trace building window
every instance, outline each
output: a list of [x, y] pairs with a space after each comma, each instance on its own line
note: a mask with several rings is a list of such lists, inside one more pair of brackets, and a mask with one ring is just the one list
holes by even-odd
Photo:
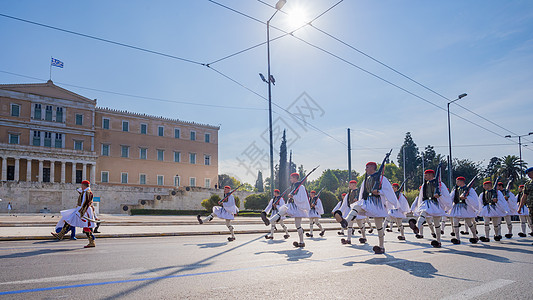
[[195, 187], [196, 185], [196, 178], [192, 177], [190, 177], [190, 181], [189, 186]]
[[174, 179], [174, 185], [177, 187], [181, 186], [180, 185], [180, 178], [179, 176], [175, 176]]
[[53, 107], [49, 105], [47, 105], [45, 109], [45, 120], [48, 121], [52, 121]]
[[122, 121], [122, 131], [127, 132], [129, 131], [129, 122], [127, 121]]
[[83, 141], [78, 140], [74, 140], [74, 150], [83, 150]]
[[157, 160], [162, 161], [164, 160], [164, 150], [157, 150]]
[[45, 132], [44, 135], [44, 146], [47, 147], [51, 147], [52, 135], [52, 133], [50, 132]]
[[41, 104], [35, 104], [34, 107], [34, 119], [40, 120], [41, 118]]
[[175, 150], [174, 155], [174, 162], [180, 162], [181, 157], [181, 153], [180, 152], [176, 152]]
[[129, 156], [129, 146], [121, 146], [121, 157], [128, 158]]
[[210, 180], [211, 179], [207, 178], [205, 180], [205, 188], [210, 188]]
[[19, 144], [19, 134], [9, 134], [9, 143], [12, 144]]
[[108, 118], [103, 118], [102, 121], [102, 128], [105, 129], [110, 129], [110, 119]]
[[63, 143], [62, 134], [58, 133], [56, 133], [55, 136], [55, 144], [54, 142], [55, 148], [63, 148]]
[[146, 160], [147, 158], [147, 148], [140, 148], [140, 159]]
[[189, 153], [189, 160], [190, 164], [196, 164], [196, 153]]
[[83, 125], [83, 115], [81, 114], [76, 114], [76, 118], [75, 123], [77, 125]]
[[209, 133], [205, 133], [204, 137], [205, 141], [205, 143], [210, 143], [210, 135]]
[[147, 134], [147, 124], [141, 124], [140, 131], [141, 134]]
[[109, 181], [109, 172], [107, 171], [102, 171], [101, 174], [101, 182], [104, 183], [108, 183]]
[[164, 176], [162, 175], [157, 175], [157, 185], [162, 185], [160, 186], [164, 185]]
[[164, 127], [162, 126], [158, 126], [158, 136], [164, 136]]
[[62, 123], [63, 121], [63, 108], [61, 107], [57, 107], [56, 110], [56, 122]]
[[102, 148], [101, 155], [104, 156], [109, 156], [110, 154], [110, 145], [108, 144], [102, 144]]
[[174, 134], [175, 138], [180, 138], [180, 129], [176, 128], [174, 130]]
[[41, 146], [41, 132], [39, 131], [33, 131], [33, 143], [32, 141], [33, 146]]
[[125, 172], [121, 173], [121, 183], [126, 184], [128, 183], [128, 173], [123, 173]]
[[11, 104], [11, 116], [15, 117], [19, 117], [20, 115], [20, 105], [16, 104]]
[[210, 155], [204, 155], [204, 164], [208, 166], [210, 165]]
[[196, 139], [196, 133], [195, 131], [191, 131], [190, 134], [190, 139], [191, 141], [195, 141]]
[[140, 174], [139, 177], [139, 184], [141, 184], [145, 185], [146, 183], [146, 175], [144, 174]]

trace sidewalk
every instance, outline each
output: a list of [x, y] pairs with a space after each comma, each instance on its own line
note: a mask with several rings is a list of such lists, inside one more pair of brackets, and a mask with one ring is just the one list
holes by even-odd
[[[112, 215], [100, 214], [99, 217], [104, 220], [99, 229], [100, 233], [94, 235], [98, 238], [145, 237], [172, 236], [208, 235], [229, 235], [228, 230], [223, 220], [217, 218], [205, 225], [199, 225], [195, 216], [144, 216]], [[0, 214], [0, 241], [27, 240], [50, 240], [54, 239], [50, 232], [54, 231], [55, 225], [60, 220], [59, 214], [19, 214], [15, 216], [9, 216], [5, 214]], [[259, 217], [241, 217], [237, 216], [232, 223], [235, 228], [235, 234], [254, 233], [270, 233], [270, 226], [265, 226]], [[321, 219], [321, 223], [326, 230], [340, 230], [340, 226], [333, 218]], [[294, 219], [287, 219], [285, 222], [288, 226], [290, 232], [295, 232]], [[309, 228], [308, 220], [304, 219], [302, 225], [307, 232]], [[77, 231], [77, 238], [86, 238], [79, 227]], [[282, 234], [281, 226], [277, 225], [277, 233]], [[318, 227], [314, 225], [315, 234], [319, 234]]]

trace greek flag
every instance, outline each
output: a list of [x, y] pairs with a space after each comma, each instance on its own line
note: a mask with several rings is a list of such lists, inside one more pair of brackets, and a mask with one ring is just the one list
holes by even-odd
[[64, 65], [63, 62], [57, 59], [53, 58], [51, 58], [51, 66], [60, 67], [58, 68], [63, 68]]

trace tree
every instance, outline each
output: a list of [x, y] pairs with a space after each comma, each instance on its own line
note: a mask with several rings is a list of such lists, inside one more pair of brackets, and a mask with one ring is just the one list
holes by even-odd
[[[419, 154], [418, 148], [411, 137], [411, 133], [407, 132], [402, 146], [397, 157], [397, 158], [402, 174], [404, 169], [407, 177], [412, 179], [416, 178], [417, 171], [421, 161]], [[421, 181], [408, 180], [407, 184], [410, 189], [418, 188], [418, 184]], [[404, 151], [405, 153], [405, 166], [404, 163]]]
[[303, 166], [304, 165], [300, 165], [298, 168], [298, 172], [301, 179], [302, 178], [306, 176], [306, 171]]
[[212, 194], [210, 197], [210, 198], [202, 200], [201, 204], [207, 211], [211, 212], [214, 206], [217, 206], [219, 201], [221, 200], [220, 196], [216, 194]]
[[324, 188], [327, 190], [332, 191], [336, 191], [339, 185], [339, 182], [337, 178], [333, 172], [329, 169], [327, 169], [322, 175], [320, 179], [318, 188], [320, 189]]
[[403, 181], [403, 172], [401, 172], [401, 171], [398, 166], [397, 167], [394, 163], [390, 163], [385, 165], [384, 172], [384, 176], [392, 183], [396, 183], [394, 182], [401, 184]]
[[252, 210], [263, 210], [267, 205], [270, 199], [269, 195], [266, 193], [263, 193], [259, 194], [253, 194], [246, 197], [244, 201], [244, 205], [245, 209]]
[[285, 190], [288, 185], [288, 180], [287, 151], [287, 147], [286, 132], [284, 129], [280, 148], [279, 173], [278, 178], [279, 180], [277, 185], [280, 190]]
[[258, 174], [258, 176], [255, 185], [255, 190], [258, 192], [262, 193], [264, 192], [263, 177], [262, 173], [259, 169]]
[[325, 214], [325, 215], [330, 214], [331, 210], [334, 208], [338, 201], [337, 198], [332, 192], [325, 190], [321, 192], [320, 196], [319, 196], [322, 202]]
[[487, 177], [491, 177], [496, 174], [499, 169], [501, 165], [501, 159], [497, 157], [492, 157], [489, 162], [486, 169], [485, 168], [484, 176]]
[[[252, 192], [254, 191], [254, 187], [250, 184], [248, 183], [244, 183], [240, 189], [241, 190]], [[234, 188], [235, 188], [240, 185], [240, 184], [233, 187]]]
[[[475, 176], [482, 173], [481, 163], [477, 163], [472, 161], [468, 159], [459, 159], [455, 158], [453, 165], [453, 173], [455, 177], [464, 176], [468, 183]], [[478, 177], [477, 182], [481, 182], [479, 181], [483, 179]], [[449, 186], [450, 190], [453, 188]], [[452, 183], [455, 184], [455, 181]]]
[[515, 155], [508, 155], [501, 158], [500, 163], [498, 167], [497, 174], [503, 177], [508, 179], [512, 176], [515, 180], [519, 178], [522, 173], [522, 167], [524, 164], [524, 162], [520, 160], [520, 158]]
[[235, 188], [241, 184], [241, 182], [233, 177], [230, 176], [226, 174], [222, 174], [218, 175], [218, 180], [219, 188], [223, 188], [225, 186], [229, 186], [233, 188]]

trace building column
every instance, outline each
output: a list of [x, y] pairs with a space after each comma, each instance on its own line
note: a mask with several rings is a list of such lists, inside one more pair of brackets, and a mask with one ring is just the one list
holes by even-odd
[[66, 167], [66, 163], [65, 161], [61, 161], [61, 183], [65, 183]]
[[42, 183], [43, 181], [43, 175], [44, 161], [41, 159], [39, 159], [39, 169], [38, 182]]
[[26, 180], [27, 182], [31, 182], [32, 180], [31, 176], [32, 168], [32, 160], [31, 158], [27, 158], [27, 163]]
[[85, 180], [87, 180], [87, 174], [86, 169], [87, 171], [87, 165], [86, 163], [82, 163], [82, 181]]
[[72, 162], [72, 183], [75, 184], [76, 184], [76, 162]]
[[55, 163], [54, 161], [50, 161], [50, 183], [54, 183], [55, 171]]
[[1, 180], [3, 181], [7, 181], [7, 157], [2, 157], [2, 169]]
[[91, 171], [90, 178], [91, 178], [90, 180], [91, 184], [96, 182], [96, 168], [95, 164], [92, 164], [91, 167]]
[[17, 181], [17, 183], [20, 179], [20, 167], [19, 162], [20, 164], [20, 158], [15, 158], [15, 164], [14, 177], [14, 181]]

